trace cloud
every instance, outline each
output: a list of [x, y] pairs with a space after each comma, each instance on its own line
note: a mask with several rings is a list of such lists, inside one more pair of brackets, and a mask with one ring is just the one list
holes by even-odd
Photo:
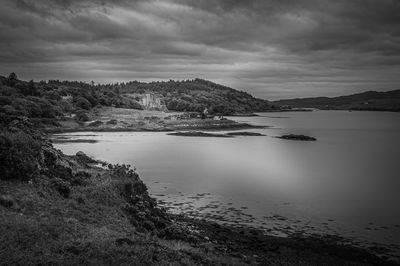
[[28, 79], [74, 79], [103, 82], [125, 81], [134, 79], [143, 80], [181, 79], [198, 77], [213, 80], [240, 89], [247, 90], [257, 96], [269, 99], [315, 95], [338, 95], [365, 89], [397, 89], [400, 81], [396, 74], [400, 68], [400, 2], [396, 0], [355, 0], [351, 1], [305, 0], [255, 0], [251, 1], [219, 0], [200, 1], [192, 0], [111, 1], [99, 0], [68, 1], [54, 0], [4, 0], [0, 12], [0, 71], [3, 75], [16, 70], [20, 77]]

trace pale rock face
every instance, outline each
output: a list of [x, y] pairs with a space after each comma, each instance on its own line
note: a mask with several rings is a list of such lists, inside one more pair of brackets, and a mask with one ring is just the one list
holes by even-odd
[[141, 98], [140, 102], [145, 109], [161, 109], [159, 110], [165, 109], [165, 105], [162, 103], [161, 98], [156, 95], [148, 93], [147, 93]]

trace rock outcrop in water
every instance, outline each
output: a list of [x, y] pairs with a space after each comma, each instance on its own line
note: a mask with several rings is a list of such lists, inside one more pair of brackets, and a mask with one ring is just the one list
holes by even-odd
[[254, 132], [250, 132], [244, 131], [246, 132], [231, 132], [227, 133], [227, 135], [234, 136], [267, 136], [264, 134]]
[[286, 135], [283, 135], [279, 137], [278, 138], [290, 140], [307, 141], [316, 141], [317, 139], [313, 137], [304, 135], [290, 134]]
[[215, 137], [226, 138], [233, 137], [225, 134], [222, 134], [210, 133], [195, 131], [188, 131], [186, 132], [178, 132], [168, 133], [167, 135], [179, 136], [190, 137]]

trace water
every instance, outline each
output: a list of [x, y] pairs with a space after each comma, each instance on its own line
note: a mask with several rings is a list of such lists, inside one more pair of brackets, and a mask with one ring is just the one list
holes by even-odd
[[[361, 245], [381, 244], [396, 254], [400, 249], [400, 160], [400, 113], [376, 112], [315, 111], [311, 112], [263, 113], [256, 117], [237, 117], [233, 119], [259, 125], [273, 126], [265, 129], [247, 130], [262, 133], [268, 136], [238, 136], [234, 138], [209, 138], [169, 136], [161, 132], [93, 133], [79, 133], [65, 134], [73, 138], [96, 139], [99, 143], [64, 143], [55, 146], [69, 155], [81, 150], [93, 157], [115, 163], [124, 163], [134, 165], [149, 188], [150, 193], [174, 213], [184, 212], [189, 215], [237, 225], [244, 224], [261, 228], [270, 234], [281, 235], [297, 232], [304, 234], [320, 233], [327, 234], [337, 234]], [[284, 140], [273, 137], [289, 133], [303, 134], [316, 137], [319, 141], [309, 142]]]

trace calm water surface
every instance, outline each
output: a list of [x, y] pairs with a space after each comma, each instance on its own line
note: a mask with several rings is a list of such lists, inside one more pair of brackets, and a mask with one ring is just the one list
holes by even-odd
[[[66, 134], [72, 138], [95, 139], [97, 143], [73, 143], [59, 144], [55, 146], [69, 155], [81, 150], [93, 157], [115, 163], [124, 163], [134, 165], [149, 188], [150, 193], [174, 213], [184, 212], [195, 217], [201, 217], [225, 223], [244, 224], [262, 228], [271, 234], [282, 235], [295, 232], [306, 234], [317, 233], [338, 234], [361, 244], [380, 243], [398, 252], [400, 248], [400, 114], [380, 112], [315, 111], [311, 112], [261, 113], [257, 117], [237, 117], [233, 119], [259, 125], [271, 126], [271, 128], [250, 130], [268, 135], [263, 137], [241, 136], [233, 138], [209, 138], [169, 136], [162, 132], [96, 133], [91, 132]], [[317, 142], [307, 142], [284, 140], [273, 137], [289, 133], [305, 134], [318, 138]]]

